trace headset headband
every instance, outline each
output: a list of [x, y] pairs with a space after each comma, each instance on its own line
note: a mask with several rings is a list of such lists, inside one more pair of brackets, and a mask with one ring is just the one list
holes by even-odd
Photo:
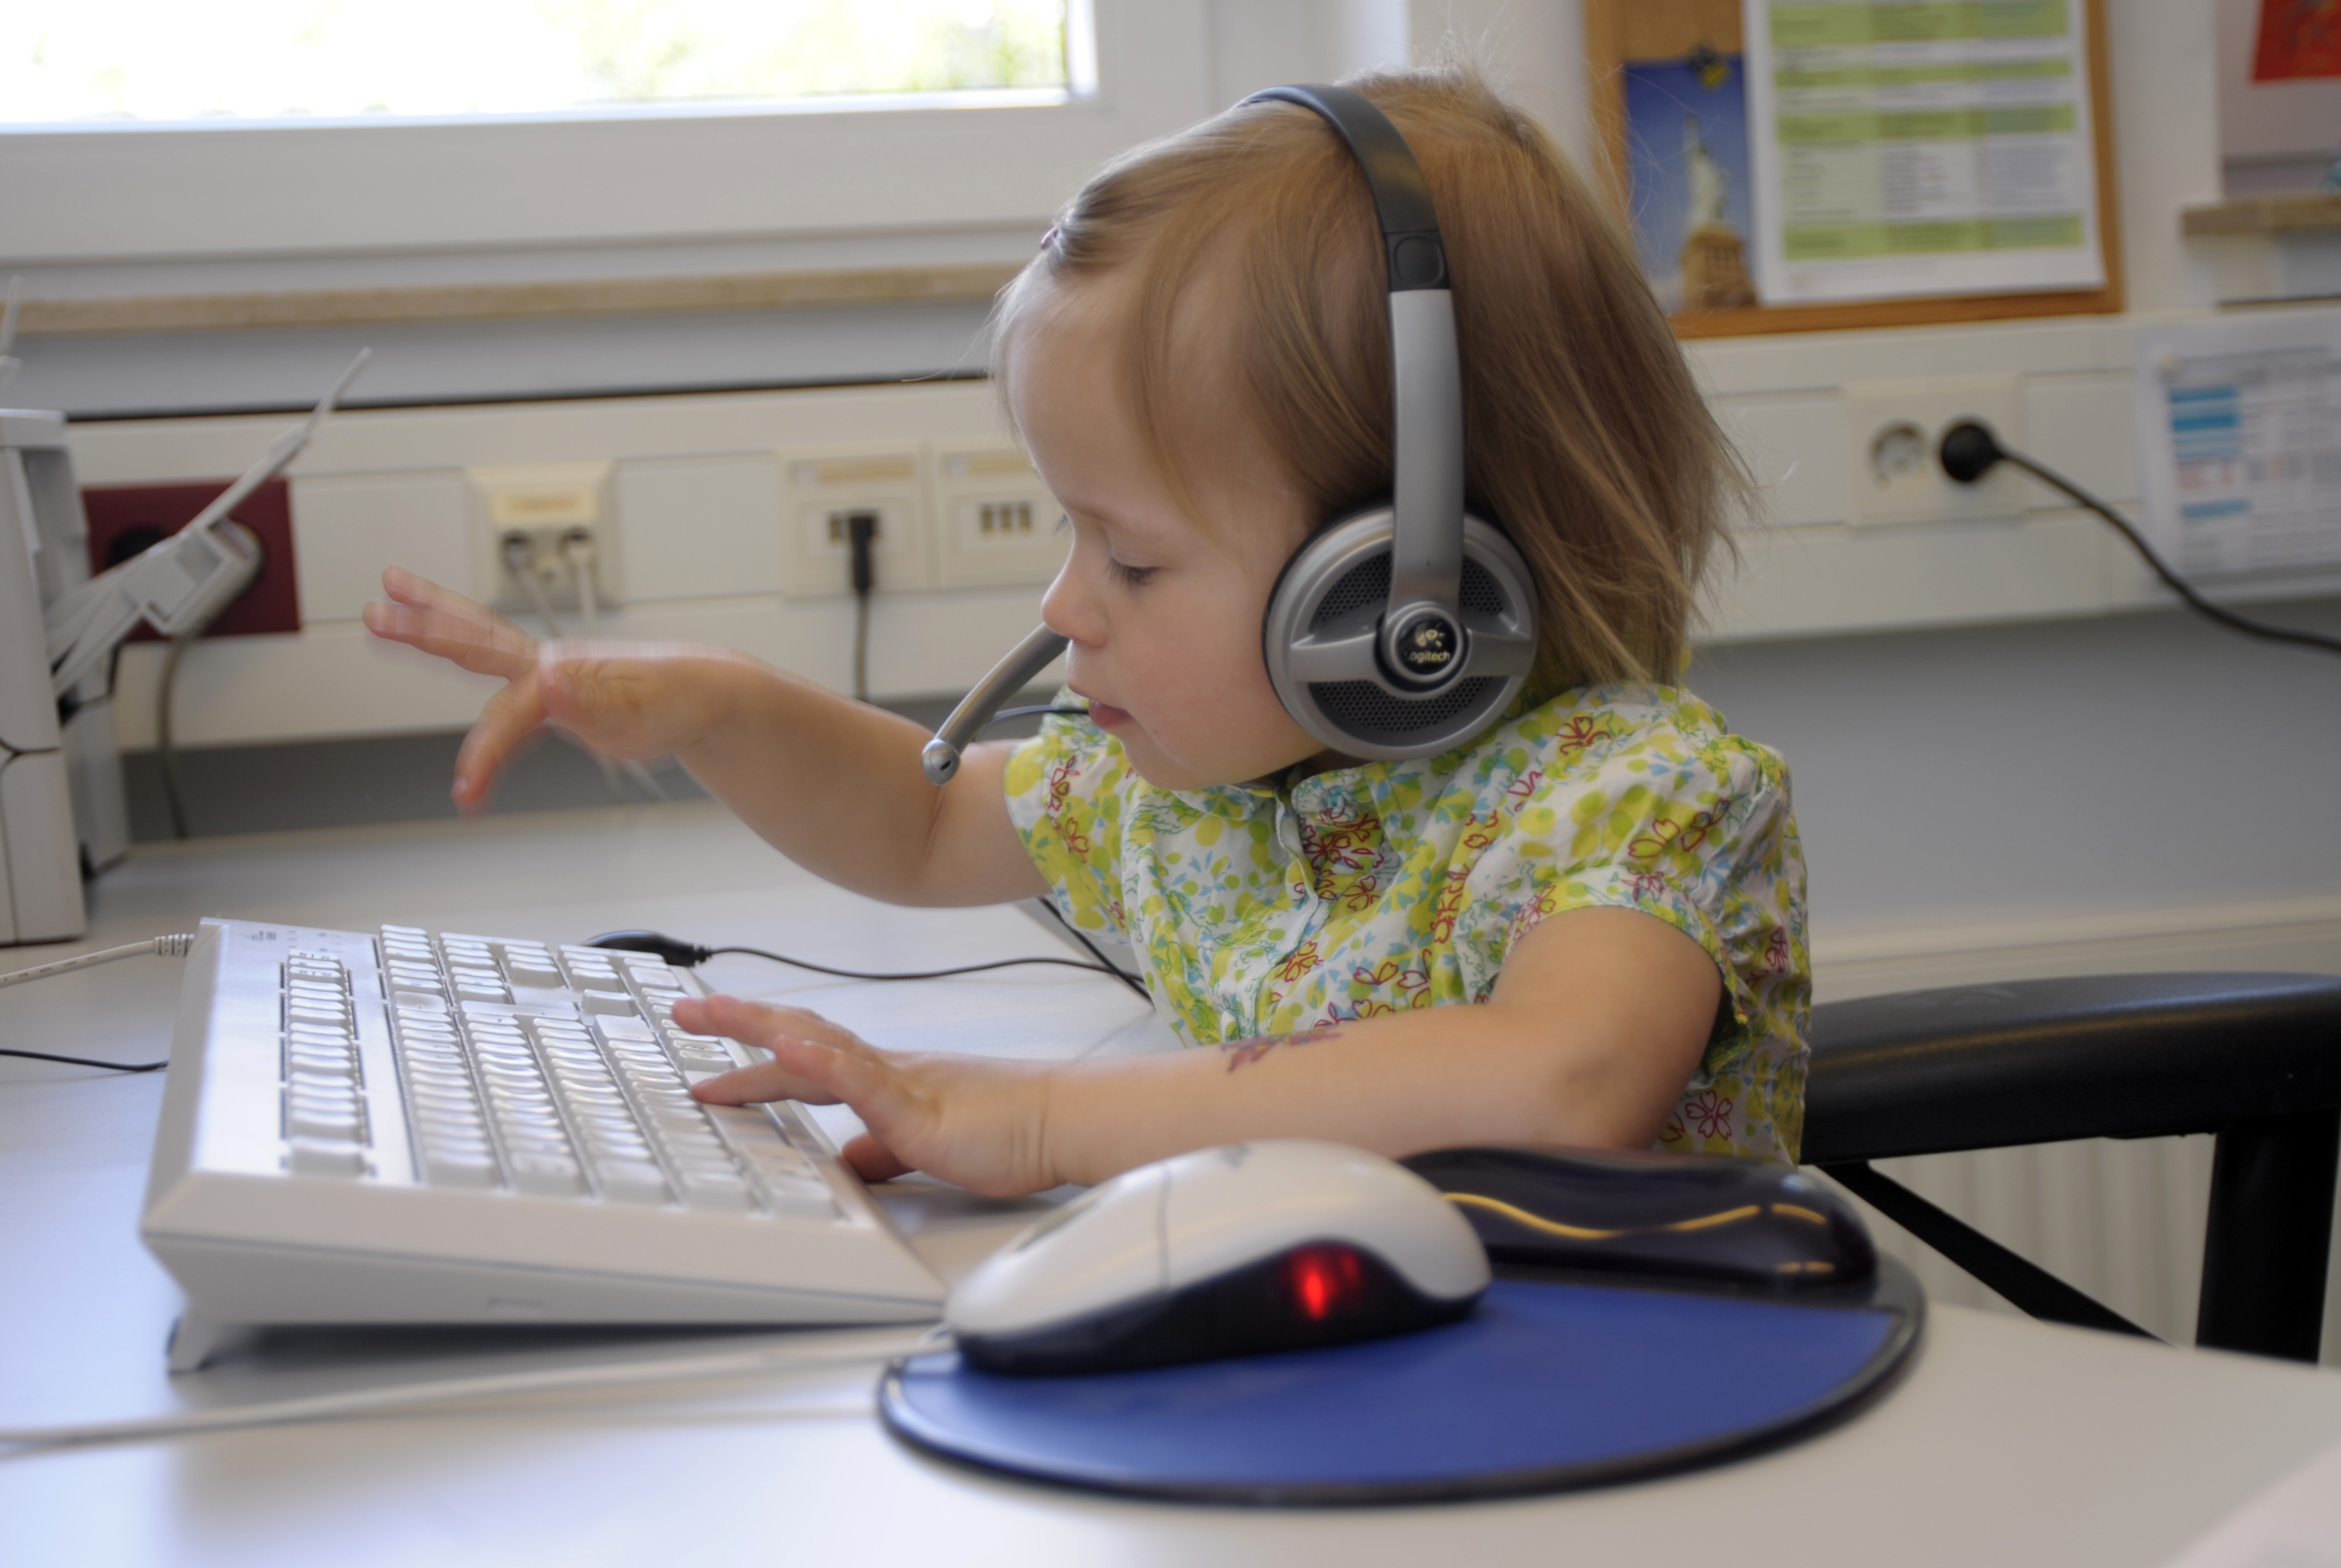
[[[1350, 150], [1372, 195], [1384, 243], [1391, 336], [1394, 413], [1391, 578], [1383, 636], [1392, 645], [1430, 610], [1456, 628], [1463, 552], [1465, 475], [1459, 365], [1445, 253], [1427, 183], [1410, 149], [1387, 116], [1360, 93], [1334, 85], [1285, 85], [1253, 94], [1245, 103], [1276, 99], [1310, 109], [1329, 123]], [[1393, 673], [1404, 676], [1404, 666], [1387, 657]]]

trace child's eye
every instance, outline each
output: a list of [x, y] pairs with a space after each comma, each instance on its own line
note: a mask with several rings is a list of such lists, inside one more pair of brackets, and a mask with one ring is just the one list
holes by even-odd
[[1155, 573], [1158, 569], [1153, 567], [1135, 567], [1110, 558], [1108, 563], [1114, 576], [1124, 584], [1134, 587], [1145, 584]]

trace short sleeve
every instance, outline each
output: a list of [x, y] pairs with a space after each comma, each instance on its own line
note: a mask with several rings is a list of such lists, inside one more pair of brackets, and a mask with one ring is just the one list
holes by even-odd
[[1621, 732], [1541, 778], [1469, 874], [1470, 907], [1481, 912], [1480, 947], [1497, 964], [1526, 930], [1555, 915], [1591, 907], [1634, 908], [1664, 921], [1696, 941], [1716, 964], [1729, 1005], [1684, 1103], [1706, 1115], [1670, 1121], [1663, 1147], [1794, 1157], [1801, 1129], [1802, 1085], [1810, 988], [1804, 926], [1804, 869], [1785, 765], [1771, 750], [1720, 729], [1658, 725]]
[[1679, 737], [1656, 735], [1621, 748], [1592, 770], [1573, 771], [1548, 780], [1515, 819], [1509, 854], [1484, 857], [1472, 879], [1489, 874], [1515, 884], [1506, 945], [1540, 919], [1580, 907], [1620, 907], [1643, 910], [1681, 929], [1717, 960], [1738, 1017], [1747, 1023], [1759, 974], [1749, 973], [1749, 961], [1768, 952], [1802, 903], [1802, 874], [1783, 770], [1775, 755], [1732, 736], [1695, 746]]
[[1034, 864], [1053, 888], [1061, 910], [1074, 927], [1091, 930], [1126, 930], [1120, 867], [1122, 817], [1131, 769], [1119, 745], [1083, 717], [1053, 716], [1045, 720], [1040, 734], [1017, 745], [1006, 769], [1004, 786], [1010, 815]]

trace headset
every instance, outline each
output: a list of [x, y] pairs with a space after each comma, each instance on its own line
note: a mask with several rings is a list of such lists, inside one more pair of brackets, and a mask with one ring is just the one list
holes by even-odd
[[[1407, 143], [1380, 110], [1357, 91], [1332, 85], [1288, 85], [1263, 90], [1242, 102], [1285, 101], [1325, 119], [1355, 156], [1373, 198], [1385, 251], [1393, 383], [1393, 483], [1391, 498], [1328, 521], [1286, 561], [1262, 619], [1262, 654], [1273, 689], [1293, 719], [1330, 749], [1366, 759], [1398, 759], [1438, 754], [1479, 733], [1511, 701], [1525, 682], [1539, 645], [1534, 583], [1520, 554], [1495, 526], [1467, 512], [1460, 368], [1447, 261], [1428, 186]], [[971, 690], [921, 751], [922, 769], [939, 786], [957, 773], [961, 752], [1011, 698], [1063, 650], [1067, 640], [1043, 625], [1025, 639]]]

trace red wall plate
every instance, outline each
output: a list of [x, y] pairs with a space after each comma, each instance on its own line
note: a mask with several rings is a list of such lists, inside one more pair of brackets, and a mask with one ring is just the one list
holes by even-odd
[[[91, 570], [100, 573], [183, 527], [227, 489], [229, 481], [84, 488], [82, 495], [88, 523]], [[278, 478], [264, 483], [234, 510], [233, 519], [252, 530], [264, 542], [267, 555], [260, 576], [205, 632], [206, 637], [297, 632], [301, 628], [294, 552], [289, 483]], [[131, 640], [156, 640], [153, 629], [142, 624]]]

